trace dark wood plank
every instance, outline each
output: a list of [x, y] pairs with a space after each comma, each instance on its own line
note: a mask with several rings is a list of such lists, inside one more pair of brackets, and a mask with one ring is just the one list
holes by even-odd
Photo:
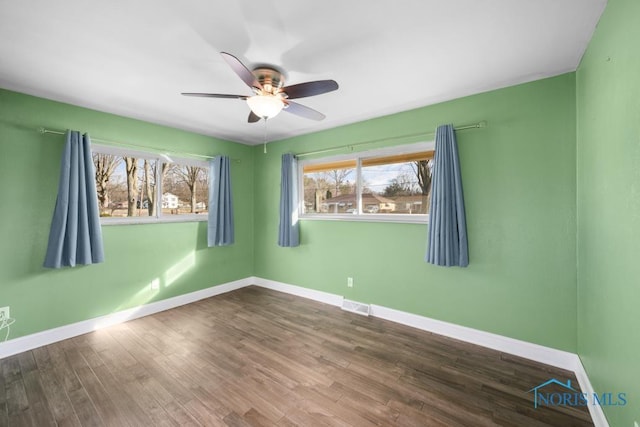
[[[77, 348], [72, 348], [67, 350], [67, 356], [70, 364], [94, 406], [101, 419], [105, 425], [115, 427], [123, 424], [118, 407], [112, 400], [109, 393], [105, 389], [102, 383], [82, 356]], [[129, 425], [125, 421], [124, 425]]]
[[47, 347], [41, 347], [32, 351], [38, 367], [38, 372], [42, 388], [49, 404], [50, 409], [55, 421], [60, 425], [80, 426], [80, 422], [75, 413], [72, 405], [66, 392], [59, 381], [54, 370]]
[[3, 378], [6, 385], [10, 384], [15, 381], [22, 379], [22, 376], [19, 361], [19, 355], [15, 355], [6, 358], [2, 360], [1, 368], [2, 368], [1, 374]]
[[23, 379], [30, 410], [35, 425], [44, 427], [47, 426], [56, 426], [56, 421], [50, 409], [47, 397], [42, 386], [40, 376], [36, 369], [27, 372], [23, 372]]
[[7, 401], [6, 388], [6, 384], [4, 376], [2, 375], [3, 367], [3, 362], [4, 361], [0, 360], [0, 427], [8, 426]]
[[426, 426], [593, 426], [586, 408], [556, 407], [534, 408], [530, 389], [552, 377], [577, 381], [571, 372], [387, 321], [355, 315], [324, 304], [260, 288], [252, 286], [0, 360], [0, 426], [108, 426], [147, 425], [170, 426]]
[[7, 407], [8, 425], [23, 426], [33, 425], [31, 413], [27, 396], [23, 381], [22, 379], [15, 379], [7, 385], [6, 394], [7, 392]]

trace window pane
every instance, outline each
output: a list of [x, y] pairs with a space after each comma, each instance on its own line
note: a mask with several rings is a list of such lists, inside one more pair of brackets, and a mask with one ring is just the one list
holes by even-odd
[[156, 160], [131, 157], [126, 157], [102, 153], [94, 151], [93, 156], [95, 171], [95, 179], [100, 213], [101, 217], [115, 217], [156, 216], [155, 186]]
[[167, 215], [190, 214], [206, 214], [208, 211], [208, 193], [209, 189], [208, 172], [206, 168], [194, 166], [184, 165], [177, 163], [163, 163], [161, 172], [163, 185], [162, 188], [162, 214]]
[[410, 157], [411, 161], [407, 161], [407, 156], [398, 156], [382, 157], [363, 160], [361, 172], [362, 180], [362, 209], [364, 214], [428, 214], [429, 197], [431, 186], [432, 152], [415, 154]]
[[331, 214], [336, 214], [357, 213], [356, 176], [355, 161], [349, 162], [335, 163], [320, 165], [313, 165], [309, 168], [305, 168], [303, 174], [304, 196], [304, 213]]

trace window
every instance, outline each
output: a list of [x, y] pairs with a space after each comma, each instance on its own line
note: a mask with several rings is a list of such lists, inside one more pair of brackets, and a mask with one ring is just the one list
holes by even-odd
[[172, 221], [206, 220], [208, 209], [208, 162], [191, 159], [170, 159], [165, 156], [147, 152], [140, 152], [111, 147], [94, 145], [92, 154], [95, 170], [95, 180], [99, 209], [103, 224]]
[[160, 170], [162, 177], [162, 196], [161, 200], [162, 210], [163, 214], [183, 214], [187, 213], [196, 214], [204, 214], [208, 213], [208, 168], [200, 166], [177, 163], [162, 163]]
[[300, 162], [301, 174], [301, 209], [303, 218], [354, 219], [404, 221], [426, 221], [429, 208], [434, 149], [434, 143], [422, 143], [390, 149], [363, 152], [356, 155], [306, 161]]
[[352, 213], [357, 212], [357, 202], [356, 179], [357, 162], [353, 160], [342, 161], [303, 166], [304, 208], [303, 213], [329, 214]]

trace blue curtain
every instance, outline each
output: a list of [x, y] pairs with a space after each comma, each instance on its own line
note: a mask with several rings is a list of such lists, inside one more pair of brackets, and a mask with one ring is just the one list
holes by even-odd
[[465, 212], [459, 159], [455, 133], [452, 125], [442, 125], [437, 128], [436, 137], [435, 157], [433, 171], [431, 201], [429, 215], [429, 226], [427, 251], [425, 260], [430, 263], [441, 266], [455, 266], [466, 267], [469, 262]]
[[50, 230], [48, 245], [44, 263], [44, 267], [51, 268], [72, 267], [78, 264], [86, 265], [103, 262], [104, 256], [95, 180], [95, 175], [90, 144], [90, 139], [88, 134], [81, 135], [78, 131], [67, 131], [66, 136], [66, 142], [62, 158], [58, 194]]
[[211, 160], [210, 167], [209, 203], [208, 220], [208, 247], [230, 245], [234, 243], [234, 229], [233, 206], [230, 176], [230, 159], [226, 156], [216, 156]]
[[279, 228], [278, 245], [284, 247], [294, 247], [299, 246], [298, 200], [298, 189], [297, 174], [298, 170], [297, 161], [293, 154], [287, 153], [282, 156], [281, 177], [280, 210]]

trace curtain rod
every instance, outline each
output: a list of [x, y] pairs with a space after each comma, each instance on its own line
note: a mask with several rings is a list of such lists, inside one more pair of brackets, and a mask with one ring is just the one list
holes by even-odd
[[[130, 148], [150, 149], [160, 151], [164, 153], [169, 154], [204, 158], [207, 159], [213, 159], [215, 156], [211, 156], [193, 153], [172, 151], [170, 150], [162, 150], [152, 147], [133, 144], [127, 143], [122, 143], [114, 141], [106, 140], [92, 137], [91, 140], [96, 142], [105, 144], [109, 145], [120, 146]], [[50, 134], [65, 135], [67, 131], [52, 130], [41, 127], [37, 129], [39, 133], [45, 134], [49, 133]], [[241, 159], [231, 159], [234, 161], [239, 163]]]
[[[376, 139], [342, 146], [333, 147], [325, 149], [301, 153], [294, 155], [297, 157], [302, 157], [346, 149], [353, 151], [354, 147], [363, 146], [385, 141], [395, 141], [408, 138], [425, 137], [423, 138], [435, 136], [435, 132], [426, 133], [422, 133], [407, 134], [394, 137]], [[470, 129], [483, 128], [487, 127], [487, 121], [480, 121], [480, 122], [459, 126], [454, 128], [455, 131], [465, 130]]]

